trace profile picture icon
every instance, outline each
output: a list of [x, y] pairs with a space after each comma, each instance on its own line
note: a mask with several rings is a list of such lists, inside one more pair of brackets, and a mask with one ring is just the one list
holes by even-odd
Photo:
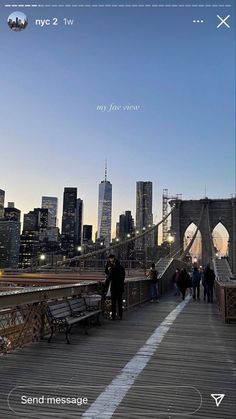
[[8, 18], [8, 26], [14, 31], [21, 31], [27, 27], [28, 23], [28, 22], [27, 18], [25, 14], [21, 12], [14, 12], [10, 14]]

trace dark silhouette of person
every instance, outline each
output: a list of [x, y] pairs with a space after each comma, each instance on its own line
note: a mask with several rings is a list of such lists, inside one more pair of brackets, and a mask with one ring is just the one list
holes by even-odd
[[193, 300], [196, 301], [196, 290], [197, 292], [197, 299], [200, 300], [200, 290], [201, 274], [196, 266], [195, 266], [193, 270], [192, 277], [193, 295]]
[[182, 295], [182, 298], [184, 301], [186, 292], [187, 289], [190, 285], [191, 280], [190, 277], [185, 268], [182, 268], [180, 272], [179, 278], [178, 281], [178, 287]]
[[105, 274], [107, 279], [109, 275], [109, 274], [112, 264], [112, 260], [115, 259], [115, 255], [111, 254], [108, 257], [105, 267]]
[[116, 309], [118, 304], [118, 311], [119, 319], [122, 320], [123, 310], [122, 300], [122, 296], [124, 291], [125, 269], [115, 257], [114, 255], [109, 255], [109, 260], [107, 268], [108, 275], [106, 281], [105, 286], [105, 290], [109, 288], [110, 284], [111, 301], [112, 305], [112, 320], [116, 320]]
[[213, 292], [215, 277], [215, 275], [214, 271], [210, 268], [210, 264], [207, 264], [206, 268], [204, 272], [204, 282], [206, 286], [207, 292], [208, 303], [213, 303]]
[[151, 279], [151, 302], [155, 301], [158, 302], [159, 302], [159, 297], [158, 280], [158, 273], [155, 267], [155, 263], [152, 263], [151, 267], [148, 272], [147, 274], [147, 278], [150, 279]]
[[175, 289], [175, 291], [174, 295], [176, 296], [180, 296], [180, 291], [178, 285], [179, 278], [180, 274], [180, 269], [178, 268], [176, 268], [176, 270], [173, 275], [172, 277], [172, 281]]
[[110, 285], [109, 274], [112, 266], [112, 262], [115, 258], [115, 256], [114, 254], [110, 254], [107, 259], [107, 261], [105, 267], [105, 281], [103, 286], [102, 295], [104, 300], [109, 297], [111, 296], [110, 293]]
[[203, 292], [203, 298], [204, 302], [206, 300], [207, 292], [207, 287], [205, 281], [204, 275], [205, 273], [205, 269], [201, 268], [200, 271], [202, 280]]

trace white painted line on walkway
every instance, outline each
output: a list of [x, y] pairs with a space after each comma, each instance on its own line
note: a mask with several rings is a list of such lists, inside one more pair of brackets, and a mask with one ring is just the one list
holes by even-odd
[[117, 408], [140, 374], [146, 366], [152, 356], [155, 352], [177, 317], [188, 303], [191, 298], [189, 295], [173, 310], [169, 314], [156, 329], [150, 337], [131, 360], [125, 365], [120, 374], [115, 377], [112, 381], [82, 416], [82, 418], [93, 419], [110, 419]]

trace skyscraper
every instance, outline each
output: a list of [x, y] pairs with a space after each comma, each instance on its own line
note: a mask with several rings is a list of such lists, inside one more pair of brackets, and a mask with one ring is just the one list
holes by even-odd
[[104, 242], [105, 246], [109, 246], [111, 239], [111, 226], [112, 204], [112, 185], [107, 179], [107, 167], [105, 167], [105, 178], [99, 185], [98, 209], [98, 220], [97, 239]]
[[46, 208], [33, 208], [35, 209], [24, 215], [23, 227], [23, 231], [38, 231], [41, 229], [47, 229], [48, 227], [48, 222], [49, 216], [48, 209]]
[[136, 229], [140, 231], [141, 232], [153, 224], [152, 203], [152, 182], [148, 181], [138, 181], [136, 184]]
[[13, 269], [17, 268], [19, 259], [20, 239], [20, 222], [16, 221], [9, 220], [0, 220], [0, 268], [13, 268]]
[[4, 191], [0, 189], [0, 219], [4, 217], [4, 209], [5, 195], [5, 191]]
[[40, 232], [31, 230], [29, 231], [23, 231], [20, 238], [20, 245], [19, 266], [21, 268], [26, 268], [30, 267], [37, 266], [40, 247], [39, 237], [39, 233]]
[[26, 214], [24, 214], [23, 221], [23, 232], [37, 231], [38, 229], [37, 216], [36, 212], [32, 211], [30, 211]]
[[83, 216], [83, 200], [79, 198], [77, 199], [76, 214], [76, 243], [77, 245], [81, 245], [82, 243], [82, 234]]
[[120, 240], [125, 240], [127, 237], [127, 235], [131, 235], [133, 233], [134, 229], [134, 222], [132, 216], [131, 211], [125, 211], [125, 214], [121, 214], [119, 217], [119, 232], [118, 236]]
[[17, 221], [20, 222], [21, 212], [20, 210], [14, 207], [14, 203], [13, 202], [9, 202], [11, 203], [8, 203], [8, 207], [4, 209], [4, 216], [5, 220]]
[[49, 215], [49, 210], [46, 208], [35, 208], [31, 211], [24, 215], [23, 224], [23, 231], [21, 237], [20, 255], [19, 262], [19, 267], [24, 268], [32, 266], [37, 265], [38, 257], [38, 253], [40, 250], [40, 245], [44, 240], [47, 236]]
[[83, 225], [83, 243], [87, 243], [92, 241], [92, 225]]
[[[153, 225], [152, 202], [152, 182], [148, 181], [140, 181], [136, 183], [136, 230], [142, 233], [148, 228]], [[153, 241], [153, 233], [152, 235], [146, 236], [142, 239], [136, 241], [136, 248], [143, 248], [149, 246], [153, 246], [154, 242]]]
[[65, 251], [74, 251], [76, 243], [76, 220], [77, 198], [77, 188], [73, 187], [65, 187], [64, 190], [63, 204], [62, 227], [62, 249]]
[[56, 227], [57, 221], [57, 213], [58, 203], [58, 199], [57, 197], [53, 197], [43, 196], [42, 199], [42, 208], [47, 209], [48, 209], [49, 213], [48, 227]]

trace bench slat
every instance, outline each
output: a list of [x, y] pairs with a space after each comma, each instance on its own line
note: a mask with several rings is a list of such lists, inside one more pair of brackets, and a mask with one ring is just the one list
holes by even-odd
[[74, 315], [80, 312], [85, 312], [87, 308], [86, 305], [84, 298], [82, 297], [83, 298], [78, 298], [70, 300], [68, 300], [69, 305], [72, 313], [72, 315]]
[[47, 306], [52, 317], [57, 318], [71, 316], [71, 312], [70, 307], [66, 301], [65, 303], [61, 303]]

